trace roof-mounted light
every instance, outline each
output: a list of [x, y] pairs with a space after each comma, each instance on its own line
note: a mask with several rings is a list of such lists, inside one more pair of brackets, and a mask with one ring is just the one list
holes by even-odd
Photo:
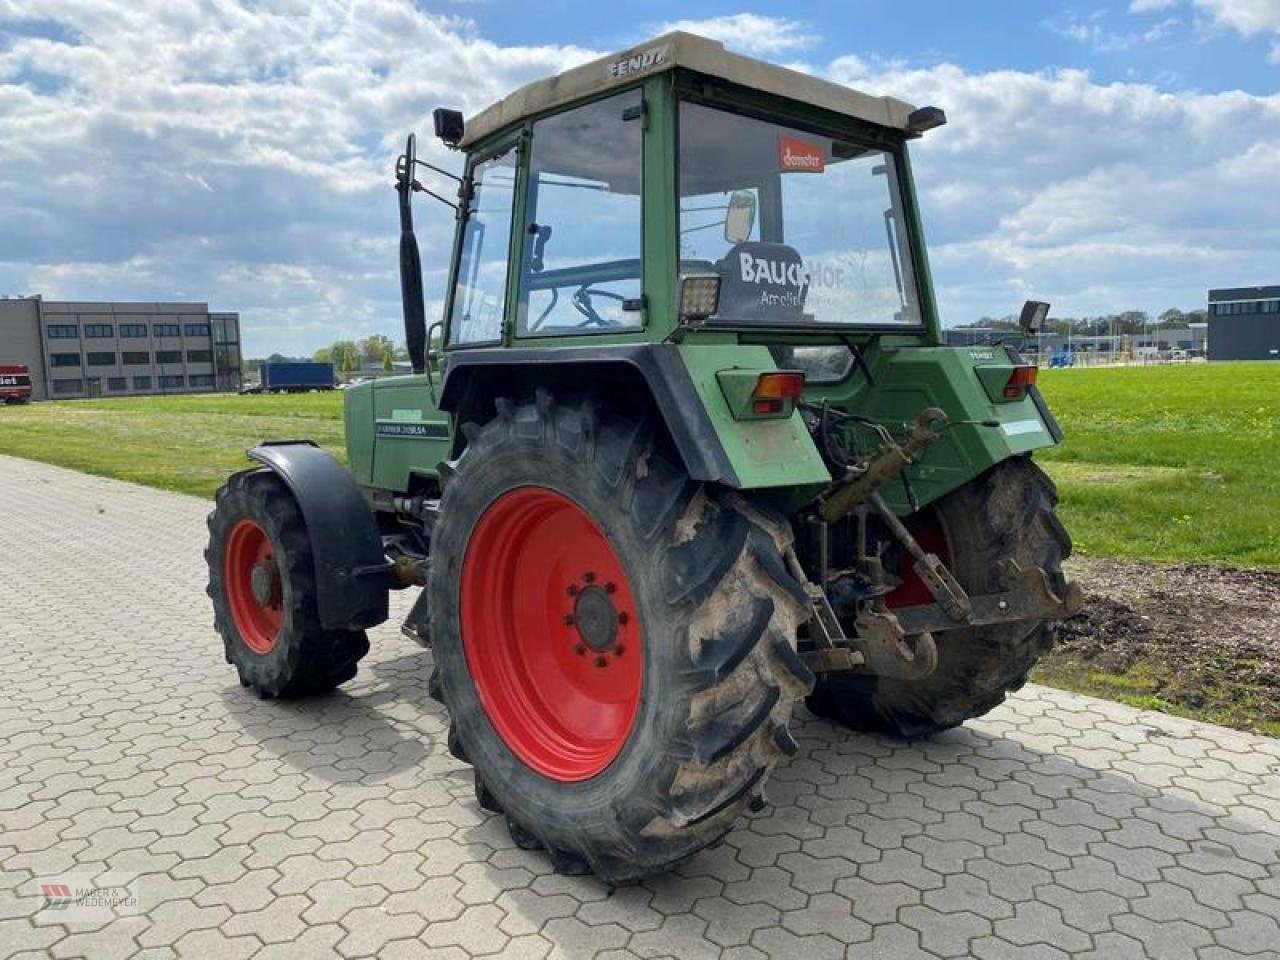
[[941, 108], [934, 106], [925, 106], [915, 110], [908, 116], [905, 129], [910, 137], [920, 137], [926, 132], [946, 124], [947, 120], [945, 113]]

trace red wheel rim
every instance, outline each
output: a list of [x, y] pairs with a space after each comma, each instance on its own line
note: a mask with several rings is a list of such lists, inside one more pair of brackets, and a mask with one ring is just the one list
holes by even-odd
[[547, 778], [567, 782], [587, 780], [604, 770], [618, 755], [630, 734], [641, 694], [643, 675], [642, 635], [629, 579], [606, 535], [577, 503], [554, 491], [530, 485], [510, 491], [493, 502], [479, 520], [467, 548], [461, 575], [461, 622], [464, 653], [482, 705], [500, 737], [521, 761]]
[[224, 578], [227, 602], [237, 631], [247, 647], [259, 655], [269, 653], [276, 645], [283, 621], [283, 586], [273, 546], [266, 532], [257, 522], [246, 518], [237, 522], [227, 538], [224, 555]]
[[[903, 569], [898, 573], [903, 582], [885, 597], [885, 603], [890, 609], [924, 604], [936, 603], [936, 599], [923, 580], [914, 570], [915, 560], [903, 549]], [[950, 551], [942, 525], [935, 510], [927, 509], [906, 522], [909, 531], [925, 552], [934, 554], [945, 564], [949, 565], [951, 561]]]

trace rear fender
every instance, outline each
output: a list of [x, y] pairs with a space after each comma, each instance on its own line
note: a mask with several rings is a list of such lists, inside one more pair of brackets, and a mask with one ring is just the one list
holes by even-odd
[[388, 588], [385, 574], [379, 572], [386, 562], [380, 532], [372, 511], [355, 480], [337, 460], [308, 441], [267, 442], [248, 451], [248, 456], [273, 471], [287, 486], [303, 514], [314, 558], [319, 620], [324, 628], [357, 630], [374, 626], [388, 619]]
[[[581, 347], [454, 351], [450, 353], [439, 406], [453, 414], [456, 423], [483, 422], [493, 416], [495, 397], [529, 395], [538, 386], [555, 392], [604, 393], [634, 405], [641, 391], [663, 422], [691, 478], [737, 489], [756, 489], [813, 485], [820, 488], [831, 478], [798, 413], [781, 420], [736, 420], [715, 374], [726, 369], [777, 369], [766, 348], [725, 345], [699, 347], [664, 344], [634, 344]], [[455, 456], [466, 442], [463, 431], [455, 433]]]
[[[951, 420], [940, 439], [919, 453], [906, 473], [915, 502], [923, 506], [953, 491], [1003, 461], [1060, 443], [1063, 434], [1038, 390], [1033, 387], [1021, 399], [994, 401], [978, 370], [1000, 364], [1009, 371], [1022, 360], [1002, 347], [969, 347], [919, 347], [872, 350], [866, 356], [874, 378], [870, 383], [859, 373], [852, 373], [845, 383], [816, 390], [814, 400], [826, 399], [833, 407], [865, 416], [900, 434], [902, 427], [926, 407], [940, 407]], [[913, 504], [904, 482], [891, 482], [881, 492], [892, 508], [902, 516], [911, 512]]]

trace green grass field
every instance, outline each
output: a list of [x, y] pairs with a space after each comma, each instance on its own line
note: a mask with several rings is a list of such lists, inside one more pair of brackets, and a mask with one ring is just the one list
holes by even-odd
[[[1062, 515], [1081, 555], [1175, 562], [1199, 562], [1280, 569], [1280, 456], [1276, 448], [1280, 418], [1280, 364], [1238, 364], [1043, 371], [1040, 384], [1067, 434], [1066, 443], [1039, 456], [1062, 490]], [[338, 394], [270, 396], [209, 395], [66, 401], [0, 409], [0, 452], [201, 496], [210, 496], [228, 472], [245, 465], [244, 449], [259, 440], [309, 437], [343, 458], [341, 398]]]
[[246, 466], [245, 449], [263, 439], [311, 438], [345, 461], [340, 393], [254, 396], [222, 395], [161, 396], [114, 399], [64, 401], [0, 408], [0, 452], [148, 485], [211, 498], [228, 473]]
[[1203, 562], [1230, 566], [1280, 568], [1280, 363], [1227, 363], [1124, 368], [1044, 371], [1040, 376], [1043, 390], [1067, 437], [1062, 446], [1038, 455], [1062, 492], [1062, 518], [1074, 537], [1077, 554], [1168, 562]]

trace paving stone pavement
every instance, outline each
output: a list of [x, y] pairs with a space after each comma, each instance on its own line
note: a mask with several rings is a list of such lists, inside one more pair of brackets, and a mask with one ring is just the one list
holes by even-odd
[[[261, 702], [242, 689], [222, 657], [202, 588], [205, 502], [0, 456], [0, 957], [340, 957], [793, 958], [1067, 958], [1190, 960], [1280, 956], [1280, 742], [1033, 686], [968, 728], [909, 745], [843, 732], [800, 712], [798, 755], [770, 780], [771, 808], [744, 821], [723, 845], [658, 878], [612, 891], [592, 879], [558, 877], [542, 855], [515, 849], [501, 820], [480, 812], [472, 796], [471, 774], [445, 751], [445, 717], [425, 693], [431, 657], [387, 626], [377, 630], [359, 677], [332, 696], [305, 702]], [[98, 925], [51, 923], [36, 884], [40, 878], [111, 872], [136, 875], [142, 915]]]

